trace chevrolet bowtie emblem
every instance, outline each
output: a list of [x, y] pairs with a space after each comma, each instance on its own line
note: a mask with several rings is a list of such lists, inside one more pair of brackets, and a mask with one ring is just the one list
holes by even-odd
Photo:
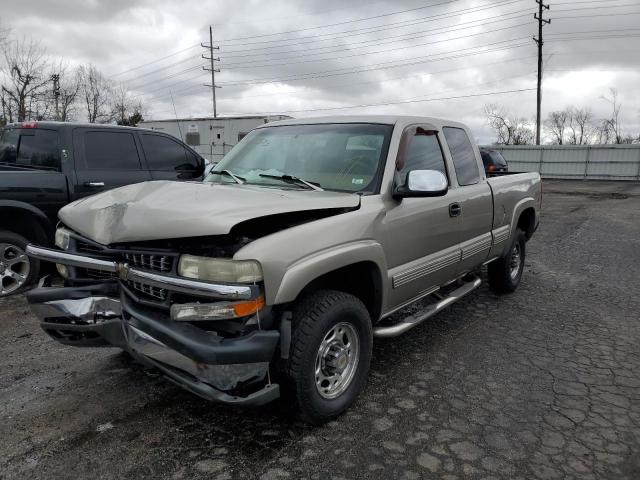
[[126, 263], [118, 263], [117, 268], [118, 275], [120, 279], [124, 281], [128, 280], [129, 272], [129, 265]]

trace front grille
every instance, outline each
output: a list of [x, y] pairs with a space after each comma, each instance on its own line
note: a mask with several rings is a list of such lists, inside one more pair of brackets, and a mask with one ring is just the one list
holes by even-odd
[[85, 253], [92, 253], [103, 254], [103, 249], [99, 247], [83, 241], [81, 240], [76, 240], [76, 249], [78, 252]]
[[94, 269], [86, 268], [82, 268], [76, 267], [76, 273], [79, 278], [86, 278], [104, 280], [108, 280], [115, 279], [119, 276], [114, 272], [108, 272]]
[[158, 299], [164, 302], [167, 298], [168, 290], [158, 287], [152, 286], [135, 281], [128, 280], [127, 285], [135, 290], [155, 299]]
[[125, 253], [124, 257], [130, 265], [144, 269], [152, 270], [162, 272], [169, 272], [172, 270], [173, 262], [173, 257], [165, 255], [147, 254]]

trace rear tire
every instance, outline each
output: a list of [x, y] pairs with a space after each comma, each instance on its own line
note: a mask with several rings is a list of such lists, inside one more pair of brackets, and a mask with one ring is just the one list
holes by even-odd
[[304, 420], [312, 424], [319, 425], [334, 419], [351, 406], [366, 384], [370, 364], [372, 345], [372, 327], [369, 313], [361, 301], [352, 295], [343, 292], [328, 290], [320, 290], [303, 297], [295, 306], [293, 313], [293, 327], [289, 358], [284, 365], [285, 380], [284, 389], [295, 402]]
[[524, 268], [526, 249], [526, 237], [524, 232], [518, 228], [514, 233], [511, 245], [505, 256], [498, 259], [488, 264], [488, 278], [490, 289], [497, 293], [510, 293], [516, 290], [521, 280]]
[[39, 278], [40, 262], [27, 256], [25, 252], [27, 244], [31, 243], [26, 238], [16, 233], [4, 230], [0, 230], [0, 298], [19, 293], [28, 289]]

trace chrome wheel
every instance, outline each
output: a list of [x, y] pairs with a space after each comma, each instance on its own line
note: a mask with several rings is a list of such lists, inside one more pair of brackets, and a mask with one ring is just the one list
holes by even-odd
[[323, 398], [330, 399], [336, 398], [346, 391], [353, 379], [358, 365], [360, 345], [358, 333], [350, 323], [342, 322], [332, 326], [326, 333], [320, 345], [316, 356], [315, 373], [316, 386], [319, 393]]
[[15, 245], [6, 243], [0, 243], [0, 296], [8, 295], [16, 291], [26, 283], [30, 270], [30, 265], [29, 260], [23, 249]]
[[511, 279], [515, 281], [518, 277], [520, 272], [522, 259], [520, 244], [516, 242], [513, 248], [511, 253], [510, 264], [510, 273]]

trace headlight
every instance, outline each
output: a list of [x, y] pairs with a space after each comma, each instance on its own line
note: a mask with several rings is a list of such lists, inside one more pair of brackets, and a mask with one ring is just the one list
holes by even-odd
[[253, 283], [261, 281], [263, 277], [260, 264], [255, 260], [238, 261], [227, 259], [223, 259], [185, 255], [181, 255], [178, 267], [178, 274], [185, 277], [203, 280], [231, 283]]
[[69, 248], [70, 232], [63, 228], [58, 228], [55, 233], [55, 245], [61, 249], [66, 250]]

